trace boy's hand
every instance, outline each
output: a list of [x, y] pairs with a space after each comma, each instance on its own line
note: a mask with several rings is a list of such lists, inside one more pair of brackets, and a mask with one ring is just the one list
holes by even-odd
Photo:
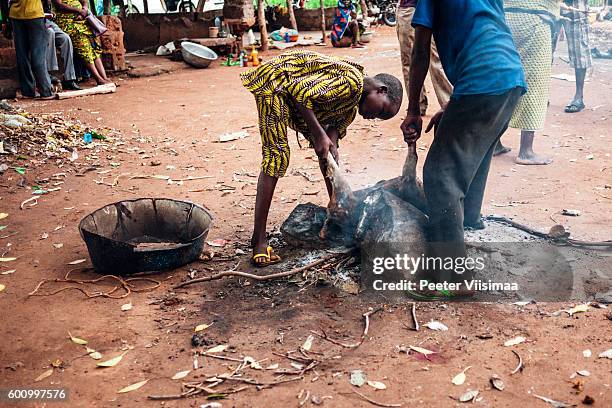
[[414, 115], [408, 114], [400, 126], [403, 133], [405, 142], [410, 144], [415, 142], [419, 139], [421, 135], [422, 125], [422, 119], [420, 115]]
[[328, 152], [332, 151], [332, 156], [334, 150], [337, 156], [337, 150], [334, 144], [327, 134], [323, 133], [316, 138], [315, 137], [314, 149], [319, 159], [323, 160], [327, 159]]
[[439, 124], [439, 123], [442, 118], [444, 113], [444, 109], [441, 109], [432, 117], [425, 131], [427, 134], [432, 128], [433, 127], [434, 129], [434, 136], [436, 132]]

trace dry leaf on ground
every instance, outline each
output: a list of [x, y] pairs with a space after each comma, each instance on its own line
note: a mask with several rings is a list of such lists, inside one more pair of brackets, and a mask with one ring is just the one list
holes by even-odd
[[211, 348], [206, 351], [208, 353], [217, 353], [225, 351], [228, 347], [227, 345], [218, 345], [216, 346]]
[[201, 324], [197, 325], [194, 329], [194, 332], [199, 332], [206, 329], [212, 325], [212, 323], [210, 324]]
[[381, 382], [377, 381], [367, 381], [367, 384], [373, 388], [377, 390], [384, 390], [387, 388], [385, 384]]
[[468, 366], [461, 372], [454, 377], [453, 376], [452, 383], [455, 385], [461, 385], [465, 382], [466, 378], [466, 371], [472, 367], [470, 366]]
[[313, 335], [309, 335], [302, 346], [302, 348], [306, 351], [310, 351], [311, 349], [314, 338], [314, 336]]
[[121, 310], [123, 311], [127, 311], [131, 310], [133, 306], [131, 302], [124, 304], [121, 306]]
[[101, 353], [100, 353], [97, 351], [88, 347], [86, 349], [88, 354], [92, 359], [96, 360], [100, 360], [102, 357]]
[[68, 332], [70, 340], [75, 344], [84, 345], [88, 344], [87, 340], [82, 339], [77, 337], [71, 336], [73, 335], [69, 332]]
[[459, 401], [462, 402], [468, 402], [473, 400], [478, 396], [479, 392], [478, 390], [473, 390], [469, 389], [459, 397]]
[[35, 382], [39, 382], [53, 374], [53, 368], [50, 368], [44, 372], [37, 377], [34, 381]]
[[127, 352], [125, 352], [107, 361], [97, 363], [98, 368], [99, 367], [112, 367], [116, 365], [121, 361], [123, 357]]
[[576, 405], [574, 404], [569, 404], [561, 401], [557, 401], [549, 398], [533, 394], [533, 396], [552, 405], [553, 407], [558, 408], [563, 408], [576, 407]]
[[448, 329], [448, 327], [442, 323], [437, 321], [433, 321], [433, 320], [429, 322], [424, 324], [424, 326], [432, 330], [439, 331], [447, 331]]
[[135, 383], [123, 388], [116, 393], [125, 393], [130, 392], [136, 390], [140, 388], [148, 382], [150, 380], [145, 380]]
[[516, 345], [522, 343], [527, 339], [521, 336], [518, 336], [516, 337], [506, 341], [504, 344], [504, 346], [508, 347]]
[[412, 345], [408, 347], [411, 349], [411, 350], [424, 355], [426, 356], [429, 355], [433, 354], [436, 352], [427, 349], [416, 346], [412, 346]]
[[176, 380], [184, 378], [192, 371], [190, 370], [186, 370], [184, 371], [180, 371], [175, 374], [171, 379]]

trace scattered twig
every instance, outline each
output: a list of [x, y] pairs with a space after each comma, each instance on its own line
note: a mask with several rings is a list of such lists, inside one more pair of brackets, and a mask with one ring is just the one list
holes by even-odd
[[24, 209], [24, 205], [32, 201], [34, 201], [34, 203], [32, 204], [30, 204], [30, 206], [34, 206], [34, 205], [38, 204], [38, 197], [34, 196], [23, 201], [20, 205], [20, 209], [22, 210]]
[[[566, 238], [560, 239], [551, 237], [549, 234], [539, 231], [505, 217], [497, 216], [488, 216], [486, 219], [505, 223], [515, 228], [519, 229], [532, 235], [558, 243], [562, 243], [582, 247], [612, 247], [612, 241], [605, 241], [593, 242], [571, 239], [573, 238]], [[557, 225], [559, 223], [551, 217], [551, 218]]]
[[242, 363], [245, 360], [224, 356], [222, 355], [210, 354], [204, 351], [201, 351], [199, 354], [203, 356], [220, 359], [223, 360], [238, 362]]
[[352, 248], [343, 251], [331, 254], [303, 266], [289, 270], [290, 271], [271, 274], [269, 275], [257, 275], [245, 272], [228, 270], [208, 277], [199, 278], [184, 282], [174, 286], [173, 289], [181, 288], [192, 284], [210, 281], [220, 279], [226, 276], [238, 276], [255, 280], [262, 281], [290, 276], [304, 271], [317, 266], [333, 258], [343, 255], [352, 251]]
[[513, 375], [520, 371], [522, 372], [524, 366], [522, 358], [515, 350], [511, 350], [516, 356], [517, 357], [519, 361], [517, 367], [512, 371], [510, 375]]
[[[75, 279], [70, 277], [71, 273], [77, 270], [88, 270], [94, 268], [86, 267], [84, 268], [78, 268], [69, 270], [65, 275], [63, 279], [58, 278], [52, 279], [44, 279], [40, 281], [32, 292], [28, 293], [28, 296], [51, 296], [67, 290], [76, 290], [81, 292], [88, 298], [105, 297], [103, 298], [121, 299], [128, 296], [133, 292], [135, 293], [148, 291], [156, 289], [161, 285], [161, 281], [146, 277], [137, 277], [125, 279], [119, 276], [113, 275], [104, 275], [94, 279], [88, 280]], [[61, 288], [53, 292], [47, 293], [38, 293], [41, 287], [48, 282], [53, 282], [74, 283], [79, 285], [88, 284], [95, 284], [105, 280], [115, 280], [120, 284], [107, 291], [100, 291], [88, 292], [84, 289], [78, 286], [69, 286]], [[144, 288], [139, 288], [133, 283], [137, 281], [153, 283], [152, 285]], [[121, 289], [125, 292], [120, 295], [114, 295], [114, 293]]]
[[414, 325], [414, 331], [419, 331], [420, 326], [419, 325], [416, 314], [416, 303], [414, 302], [412, 303], [411, 314]]
[[299, 402], [298, 406], [301, 407], [303, 407], [308, 401], [310, 397], [310, 391], [308, 390], [306, 390], [305, 397], [300, 401]]
[[400, 404], [395, 404], [391, 403], [387, 404], [388, 403], [382, 403], [374, 400], [355, 390], [350, 390], [355, 394], [356, 394], [362, 398], [366, 401], [376, 406], [388, 408], [396, 407], [400, 407], [402, 406], [401, 402]]
[[310, 331], [315, 335], [327, 341], [345, 348], [354, 349], [360, 346], [365, 340], [368, 334], [370, 321], [370, 316], [384, 309], [380, 306], [363, 314], [365, 322], [364, 326], [364, 330], [360, 339], [357, 343], [347, 344], [334, 339], [330, 338], [325, 331], [321, 328], [322, 334], [315, 331]]

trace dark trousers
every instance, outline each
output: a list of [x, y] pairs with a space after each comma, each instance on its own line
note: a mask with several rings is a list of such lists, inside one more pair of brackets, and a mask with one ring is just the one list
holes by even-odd
[[[507, 128], [513, 112], [521, 96], [521, 88], [515, 88], [501, 95], [473, 95], [451, 100], [441, 120], [425, 162], [423, 172], [424, 188], [429, 210], [429, 220], [428, 239], [430, 243], [450, 243], [456, 256], [465, 256], [464, 231], [464, 221], [472, 223], [479, 219], [490, 163], [495, 145]], [[450, 245], [444, 245], [447, 250]]]
[[13, 19], [12, 21], [16, 54], [21, 91], [24, 96], [34, 97], [36, 84], [38, 84], [41, 96], [52, 96], [52, 86], [48, 74], [46, 61], [47, 39], [47, 33], [43, 18], [36, 19], [24, 20]]

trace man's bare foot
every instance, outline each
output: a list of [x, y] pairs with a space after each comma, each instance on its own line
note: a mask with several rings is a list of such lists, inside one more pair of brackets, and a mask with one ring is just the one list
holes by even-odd
[[533, 152], [529, 153], [521, 153], [514, 159], [515, 163], [522, 165], [547, 165], [554, 161], [550, 158], [538, 155]]
[[364, 48], [366, 47], [362, 44], [358, 43], [354, 44], [352, 44], [351, 47], [354, 48]]

